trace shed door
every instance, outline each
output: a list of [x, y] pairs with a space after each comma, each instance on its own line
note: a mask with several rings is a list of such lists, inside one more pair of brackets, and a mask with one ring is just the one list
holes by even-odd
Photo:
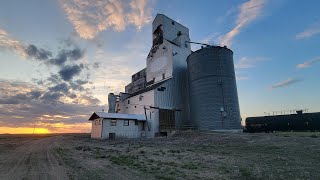
[[159, 109], [159, 125], [160, 131], [162, 130], [171, 129], [175, 129], [175, 110], [161, 109]]

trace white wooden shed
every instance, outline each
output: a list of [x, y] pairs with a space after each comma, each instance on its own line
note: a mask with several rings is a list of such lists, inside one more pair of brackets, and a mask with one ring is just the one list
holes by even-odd
[[145, 135], [145, 123], [146, 119], [144, 115], [134, 114], [109, 113], [101, 112], [94, 112], [88, 120], [93, 122], [92, 123], [91, 138], [100, 139], [113, 139], [117, 137], [122, 137], [135, 138], [144, 137]]

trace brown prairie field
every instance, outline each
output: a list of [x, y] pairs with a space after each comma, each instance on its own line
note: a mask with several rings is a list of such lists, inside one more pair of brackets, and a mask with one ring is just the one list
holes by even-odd
[[0, 179], [320, 179], [320, 133], [310, 132], [264, 133], [249, 134], [241, 133], [236, 134], [188, 131], [179, 133], [172, 137], [165, 137], [150, 139], [132, 139], [98, 140], [90, 139], [90, 134], [37, 135], [0, 135]]

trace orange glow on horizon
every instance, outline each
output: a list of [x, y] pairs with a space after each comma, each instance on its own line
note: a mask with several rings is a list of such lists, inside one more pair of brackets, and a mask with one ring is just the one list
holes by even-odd
[[88, 122], [82, 123], [69, 124], [59, 123], [46, 123], [40, 122], [42, 123], [38, 123], [34, 124], [36, 125], [35, 131], [33, 127], [0, 127], [0, 134], [4, 134], [8, 133], [9, 134], [33, 134], [33, 130], [34, 130], [34, 134], [42, 134], [61, 133], [86, 133], [90, 132], [91, 128], [91, 123], [86, 123]]
[[11, 128], [13, 127], [0, 127], [0, 134], [6, 134], [4, 133], [13, 134], [34, 134], [32, 133], [37, 134], [48, 134], [51, 132], [46, 128], [37, 128], [23, 127]]

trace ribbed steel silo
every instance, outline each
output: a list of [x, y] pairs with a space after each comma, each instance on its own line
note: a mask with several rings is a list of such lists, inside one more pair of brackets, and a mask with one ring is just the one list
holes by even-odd
[[190, 118], [194, 125], [199, 129], [205, 130], [206, 129], [215, 129], [219, 130], [228, 129], [239, 129], [241, 128], [239, 103], [238, 98], [235, 73], [233, 59], [233, 52], [226, 47], [214, 46], [210, 46], [198, 50], [189, 55], [187, 59], [188, 69], [190, 104]]

